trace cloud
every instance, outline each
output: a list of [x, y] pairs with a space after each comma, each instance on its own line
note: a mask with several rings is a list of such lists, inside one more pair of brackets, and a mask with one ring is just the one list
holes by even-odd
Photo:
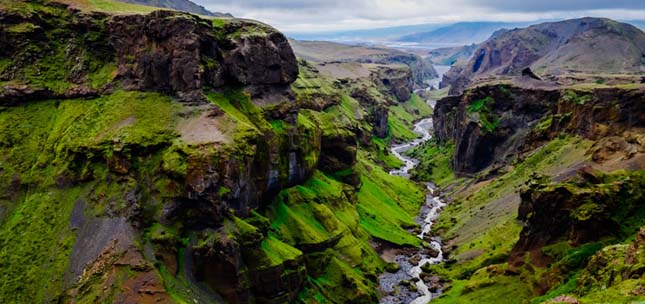
[[414, 24], [466, 21], [532, 21], [542, 19], [560, 19], [587, 16], [599, 16], [617, 19], [645, 19], [645, 0], [492, 0], [311, 0], [307, 1], [303, 0], [192, 0], [213, 11], [228, 12], [238, 17], [260, 20], [286, 32], [311, 32], [383, 27]]
[[476, 6], [493, 8], [500, 11], [542, 12], [549, 11], [581, 11], [611, 9], [632, 9], [645, 10], [645, 1], [637, 0], [550, 0], [528, 1], [506, 0], [471, 0], [471, 5]]

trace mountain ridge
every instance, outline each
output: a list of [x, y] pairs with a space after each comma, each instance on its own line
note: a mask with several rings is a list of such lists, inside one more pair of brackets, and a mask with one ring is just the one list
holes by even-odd
[[189, 0], [115, 0], [121, 2], [135, 4], [157, 7], [162, 8], [168, 8], [187, 12], [205, 16], [220, 17], [234, 17], [229, 13], [211, 12], [202, 6], [195, 3]]
[[645, 33], [632, 25], [603, 18], [587, 17], [556, 22], [543, 23], [519, 29], [509, 30], [499, 30], [477, 48], [468, 62], [461, 66], [454, 66], [444, 77], [443, 86], [452, 85], [451, 92], [458, 93], [471, 83], [487, 77], [504, 76], [520, 76], [526, 67], [539, 74], [556, 75], [565, 75], [569, 73], [642, 73], [645, 61]]

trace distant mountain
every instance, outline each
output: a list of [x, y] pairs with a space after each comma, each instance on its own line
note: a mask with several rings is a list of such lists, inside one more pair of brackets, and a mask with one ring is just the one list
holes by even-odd
[[158, 7], [163, 8], [168, 8], [172, 9], [201, 15], [219, 17], [233, 17], [231, 14], [225, 13], [212, 12], [197, 4], [189, 0], [119, 0], [117, 1], [128, 3], [150, 6]]
[[465, 65], [453, 67], [444, 77], [443, 85], [452, 84], [451, 92], [458, 93], [475, 79], [495, 75], [520, 75], [525, 68], [529, 67], [539, 74], [563, 75], [576, 72], [589, 73], [634, 73], [645, 72], [645, 33], [632, 25], [602, 18], [581, 18], [540, 24], [520, 29], [499, 31], [481, 45]]
[[417, 55], [391, 48], [383, 47], [373, 47], [352, 45], [323, 41], [300, 41], [291, 39], [289, 42], [297, 57], [311, 61], [318, 62], [352, 62], [365, 63], [388, 64], [403, 64], [409, 66], [412, 71], [416, 84], [420, 87], [424, 87], [424, 81], [430, 79], [438, 77], [438, 75], [432, 64], [421, 57]]
[[425, 32], [420, 32], [400, 37], [397, 41], [412, 43], [423, 43], [463, 45], [482, 42], [489, 38], [495, 31], [502, 29], [509, 29], [528, 26], [533, 23], [528, 22], [518, 23], [494, 22], [461, 22], [450, 25]]
[[315, 33], [287, 33], [288, 36], [298, 40], [317, 40], [355, 42], [382, 41], [391, 40], [395, 40], [402, 36], [420, 32], [430, 31], [448, 25], [445, 23], [429, 23], [427, 24], [411, 25], [381, 28], [360, 30], [338, 31]]

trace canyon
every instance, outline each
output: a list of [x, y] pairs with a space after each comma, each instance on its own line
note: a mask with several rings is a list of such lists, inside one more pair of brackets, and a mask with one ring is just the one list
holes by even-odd
[[[459, 64], [433, 67], [426, 57], [387, 48], [294, 40], [262, 22], [219, 15], [212, 17], [114, 2], [99, 6], [89, 1], [0, 1], [0, 303], [348, 303], [620, 303], [645, 300], [645, 191], [645, 88], [641, 81], [642, 65], [630, 51], [616, 55], [621, 65], [587, 65], [590, 70], [562, 72], [540, 66], [583, 52], [585, 60], [602, 56], [577, 46], [583, 41], [605, 38], [643, 53], [644, 34], [640, 30], [606, 19], [589, 18], [564, 21], [566, 34], [554, 23], [496, 33], [472, 52], [456, 49]], [[535, 32], [546, 37], [545, 49], [528, 48], [522, 41]]]

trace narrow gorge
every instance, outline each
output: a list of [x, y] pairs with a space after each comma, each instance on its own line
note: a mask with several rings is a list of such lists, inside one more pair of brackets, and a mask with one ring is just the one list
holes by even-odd
[[[189, 1], [41, 0], [0, 0], [0, 303], [385, 303], [439, 304], [448, 303], [639, 303], [645, 300], [645, 94], [644, 77], [645, 33], [630, 25], [603, 18], [581, 18], [497, 31], [483, 43], [432, 51], [421, 47], [387, 47], [391, 41], [349, 44], [294, 39], [262, 22], [214, 12]], [[404, 30], [406, 26], [385, 30], [390, 38]], [[430, 61], [433, 55], [445, 59], [441, 65]]]

